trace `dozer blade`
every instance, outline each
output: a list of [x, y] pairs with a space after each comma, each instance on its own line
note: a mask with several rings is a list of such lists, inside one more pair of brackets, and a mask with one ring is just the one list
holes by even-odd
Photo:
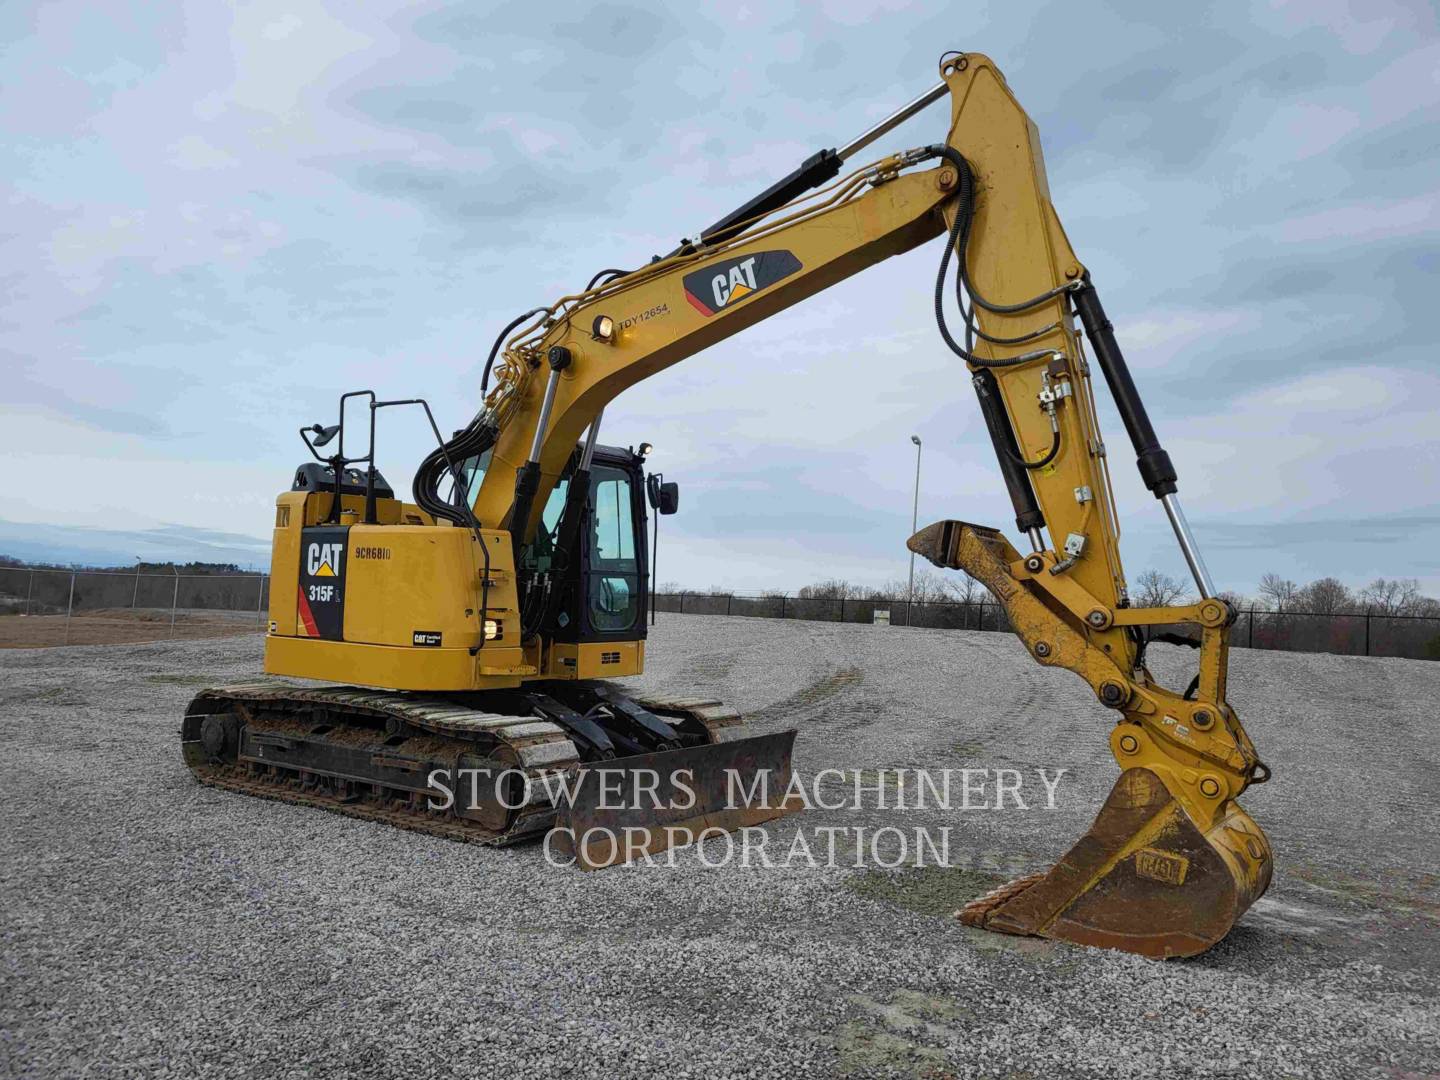
[[1232, 801], [1210, 828], [1202, 833], [1152, 770], [1134, 767], [1122, 773], [1088, 833], [1049, 871], [1018, 880], [967, 905], [956, 916], [965, 924], [1003, 933], [1038, 936], [1127, 951], [1155, 958], [1196, 955], [1221, 940], [1245, 910], [1265, 892], [1271, 878], [1272, 856], [1268, 840], [1251, 818]]
[[576, 865], [587, 870], [603, 868], [694, 842], [712, 831], [730, 832], [777, 818], [800, 809], [800, 802], [785, 800], [791, 777], [794, 730], [744, 739], [637, 756], [593, 764], [582, 769], [570, 787], [570, 792], [557, 798], [555, 850], [574, 857]]

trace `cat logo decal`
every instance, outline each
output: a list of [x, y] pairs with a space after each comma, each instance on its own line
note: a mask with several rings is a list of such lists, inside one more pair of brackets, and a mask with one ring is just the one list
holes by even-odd
[[704, 316], [710, 317], [802, 269], [800, 261], [789, 251], [765, 251], [724, 260], [685, 275], [682, 281], [687, 301]]

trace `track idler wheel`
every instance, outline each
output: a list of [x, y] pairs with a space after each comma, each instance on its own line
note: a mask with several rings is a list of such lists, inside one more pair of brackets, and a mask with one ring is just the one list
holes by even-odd
[[1017, 880], [967, 905], [956, 916], [966, 925], [1009, 934], [1037, 936], [1163, 958], [1199, 954], [1223, 938], [1243, 912], [1264, 893], [1271, 879], [1272, 855], [1266, 835], [1232, 799], [1207, 830], [1200, 830], [1154, 771], [1135, 767], [1122, 773], [1090, 829], [1050, 871]]

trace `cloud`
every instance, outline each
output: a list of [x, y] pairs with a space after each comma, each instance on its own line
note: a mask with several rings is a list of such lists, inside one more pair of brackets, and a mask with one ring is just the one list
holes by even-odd
[[[1306, 521], [1389, 522], [1434, 508], [1432, 295], [1435, 276], [1440, 38], [1427, 5], [1314, 3], [1214, 8], [1106, 5], [964, 11], [938, 4], [729, 5], [676, 12], [661, 4], [605, 4], [538, 13], [534, 5], [265, 3], [236, 8], [164, 6], [131, 10], [5, 7], [0, 159], [12, 191], [0, 208], [0, 249], [8, 269], [0, 302], [0, 454], [23, 463], [7, 492], [17, 520], [154, 527], [160, 505], [171, 523], [265, 536], [274, 491], [289, 484], [299, 425], [332, 415], [338, 391], [366, 385], [389, 397], [427, 396], [446, 428], [468, 419], [489, 339], [512, 315], [575, 288], [602, 266], [635, 266], [744, 201], [819, 147], [838, 145], [931, 83], [942, 47], [979, 47], [993, 55], [1041, 131], [1054, 202], [1103, 295], [1162, 435], [1178, 460], [1190, 513], [1228, 582], [1253, 581], [1263, 552], [1224, 539], [1266, 535], [1326, 573], [1374, 577], [1380, 543]], [[915, 433], [923, 435], [922, 514], [1007, 524], [1011, 517], [965, 373], [936, 339], [929, 299], [937, 245], [889, 261], [636, 387], [607, 410], [607, 439], [658, 444], [656, 464], [687, 486], [686, 511], [671, 521], [670, 575], [684, 581], [800, 585], [817, 560], [856, 580], [884, 581], [904, 568]], [[1136, 567], [1174, 557], [1163, 519], [1133, 478], [1122, 430], [1100, 394]], [[395, 415], [381, 424], [381, 464], [400, 487], [431, 441], [419, 419]], [[1429, 573], [1434, 532], [1385, 528], [1387, 573]], [[933, 141], [944, 121], [940, 107], [887, 136], [875, 153]], [[83, 475], [91, 498], [80, 504], [53, 475]], [[1100, 60], [1074, 51], [1085, 40], [1106, 42]]]
[[171, 145], [171, 163], [179, 169], [197, 171], [231, 168], [236, 167], [237, 161], [232, 155], [210, 144], [201, 136], [192, 134], [184, 136]]
[[1440, 193], [1427, 193], [1413, 198], [1345, 204], [1277, 222], [1266, 231], [1270, 237], [1288, 244], [1345, 240], [1365, 242], [1437, 231], [1440, 227]]
[[372, 37], [356, 29], [352, 21], [334, 16], [320, 0], [262, 0], [237, 7], [227, 35], [233, 51], [234, 79], [225, 96], [235, 107], [257, 111], [285, 120], [296, 119], [311, 88], [345, 60], [376, 46]]
[[151, 437], [163, 436], [167, 430], [152, 417], [140, 411], [127, 411], [74, 397], [62, 390], [39, 381], [19, 370], [18, 363], [7, 386], [6, 404], [13, 406], [36, 406], [45, 411], [76, 422], [95, 430]]
[[268, 571], [270, 556], [269, 545], [252, 537], [213, 530], [197, 530], [173, 525], [144, 530], [129, 530], [0, 521], [0, 552], [25, 561], [133, 568], [137, 559], [153, 562], [217, 562]]
[[604, 199], [586, 199], [593, 179], [553, 171], [533, 162], [518, 160], [514, 163], [472, 171], [433, 167], [422, 167], [382, 161], [357, 164], [350, 173], [355, 183], [363, 189], [385, 197], [414, 202], [449, 224], [466, 226], [505, 225], [507, 234], [523, 233], [519, 215], [557, 213], [570, 217], [582, 206], [592, 212], [604, 208]]
[[636, 59], [652, 56], [657, 49], [681, 38], [680, 24], [661, 7], [647, 8], [608, 3], [584, 5], [584, 15], [570, 22], [562, 16], [555, 17], [549, 29], [555, 37], [572, 42], [585, 51], [623, 59]]

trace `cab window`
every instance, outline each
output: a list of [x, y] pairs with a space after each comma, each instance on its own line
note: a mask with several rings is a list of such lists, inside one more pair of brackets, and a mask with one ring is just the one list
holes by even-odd
[[594, 487], [596, 540], [595, 555], [598, 560], [609, 562], [620, 560], [634, 561], [634, 523], [630, 499], [631, 491], [628, 477], [599, 479]]
[[589, 577], [586, 585], [589, 620], [592, 629], [604, 632], [626, 631], [634, 626], [639, 616], [640, 585], [635, 543], [636, 522], [630, 478], [627, 472], [609, 467], [596, 467], [592, 472], [593, 531], [591, 535]]

